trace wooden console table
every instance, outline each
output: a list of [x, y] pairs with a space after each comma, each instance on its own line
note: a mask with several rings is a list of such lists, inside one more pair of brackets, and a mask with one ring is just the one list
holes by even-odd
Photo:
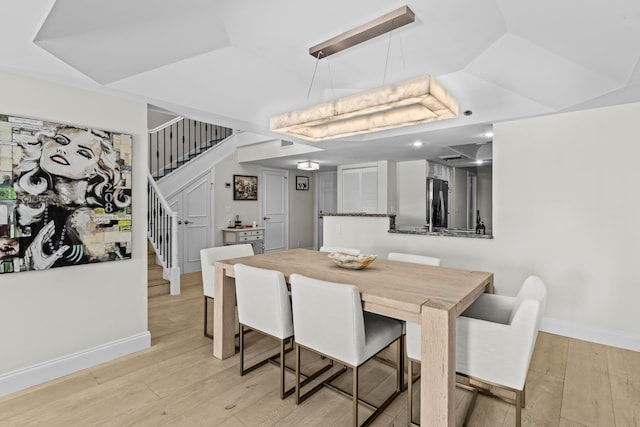
[[250, 228], [223, 228], [223, 245], [230, 245], [250, 243], [254, 246], [254, 252], [257, 254], [264, 252], [264, 243], [265, 227], [254, 227]]

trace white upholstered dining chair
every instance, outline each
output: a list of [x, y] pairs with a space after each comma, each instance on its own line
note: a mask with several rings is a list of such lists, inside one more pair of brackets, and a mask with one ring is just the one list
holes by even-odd
[[200, 249], [201, 270], [204, 300], [204, 335], [209, 338], [213, 336], [207, 332], [207, 327], [213, 325], [208, 325], [208, 300], [215, 298], [215, 272], [214, 265], [216, 261], [221, 260], [255, 255], [251, 244], [240, 244], [236, 245], [230, 245]]
[[244, 375], [278, 357], [277, 354], [254, 364], [250, 367], [244, 369], [244, 331], [246, 327], [279, 340], [280, 346], [279, 358], [280, 376], [280, 396], [282, 400], [294, 391], [294, 386], [285, 392], [285, 344], [293, 341], [293, 328], [291, 303], [286, 282], [282, 272], [254, 267], [241, 264], [234, 264], [236, 296], [238, 311], [240, 355], [240, 376]]
[[438, 258], [428, 256], [411, 254], [403, 253], [392, 252], [387, 255], [389, 260], [399, 261], [412, 263], [435, 266], [440, 266], [442, 261]]
[[[516, 418], [516, 427], [521, 426], [521, 410], [525, 404], [525, 383], [539, 328], [539, 324], [546, 306], [546, 288], [542, 280], [536, 276], [528, 276], [516, 297], [492, 294], [482, 294], [456, 321], [456, 371], [465, 376], [493, 386], [497, 386], [515, 392]], [[412, 369], [413, 361], [419, 361], [421, 356], [421, 329], [418, 323], [406, 322], [406, 345], [409, 368], [408, 413], [410, 424], [412, 417]], [[468, 411], [472, 411], [475, 400], [475, 395]]]
[[[349, 368], [353, 371], [352, 387], [353, 411], [353, 425], [358, 427], [358, 379], [360, 366], [392, 343], [397, 342], [396, 381], [396, 388], [385, 401], [363, 422], [367, 425], [381, 413], [401, 391], [402, 385], [403, 357], [400, 342], [402, 335], [402, 325], [400, 321], [364, 311], [357, 286], [329, 282], [311, 278], [296, 274], [290, 274], [296, 353], [296, 403], [300, 403], [325, 385], [333, 388], [330, 383]], [[300, 372], [300, 354], [301, 348], [320, 354], [344, 366], [344, 368], [310, 390], [305, 395], [301, 395]]]

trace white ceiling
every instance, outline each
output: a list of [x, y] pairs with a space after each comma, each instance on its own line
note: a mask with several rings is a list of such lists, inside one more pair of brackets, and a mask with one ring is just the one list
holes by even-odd
[[[0, 69], [103, 92], [134, 97], [152, 105], [188, 117], [278, 138], [268, 130], [269, 117], [330, 99], [432, 73], [458, 100], [461, 112], [468, 110], [473, 114], [449, 120], [331, 141], [306, 143], [326, 150], [261, 163], [289, 168], [308, 156], [324, 167], [383, 159], [397, 160], [416, 159], [455, 153], [442, 147], [487, 142], [484, 132], [497, 122], [531, 116], [640, 101], [640, 3], [636, 0], [540, 0], [533, 2], [502, 0], [393, 1], [385, 0], [326, 0], [319, 2], [292, 0], [182, 0], [178, 1], [126, 0], [0, 0], [4, 19], [0, 31]], [[308, 48], [406, 4], [415, 12], [416, 22], [320, 61], [311, 87], [316, 60], [308, 54]], [[421, 149], [410, 146], [417, 139], [425, 143]]]

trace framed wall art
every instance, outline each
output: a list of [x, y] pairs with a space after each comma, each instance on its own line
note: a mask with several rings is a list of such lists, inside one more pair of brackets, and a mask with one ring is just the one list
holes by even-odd
[[309, 177], [307, 176], [296, 176], [296, 190], [301, 190], [308, 191], [309, 189]]
[[234, 187], [233, 200], [257, 200], [258, 190], [258, 176], [234, 175]]
[[132, 135], [112, 132], [92, 128], [0, 114], [0, 274], [92, 263], [131, 259], [131, 211]]

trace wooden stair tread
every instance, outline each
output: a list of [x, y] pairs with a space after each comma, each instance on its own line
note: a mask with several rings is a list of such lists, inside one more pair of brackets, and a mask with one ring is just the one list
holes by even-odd
[[148, 266], [147, 273], [148, 297], [151, 297], [163, 295], [168, 295], [170, 292], [170, 281], [163, 279], [163, 267], [155, 263], [156, 259], [156, 255], [152, 245], [148, 241]]

